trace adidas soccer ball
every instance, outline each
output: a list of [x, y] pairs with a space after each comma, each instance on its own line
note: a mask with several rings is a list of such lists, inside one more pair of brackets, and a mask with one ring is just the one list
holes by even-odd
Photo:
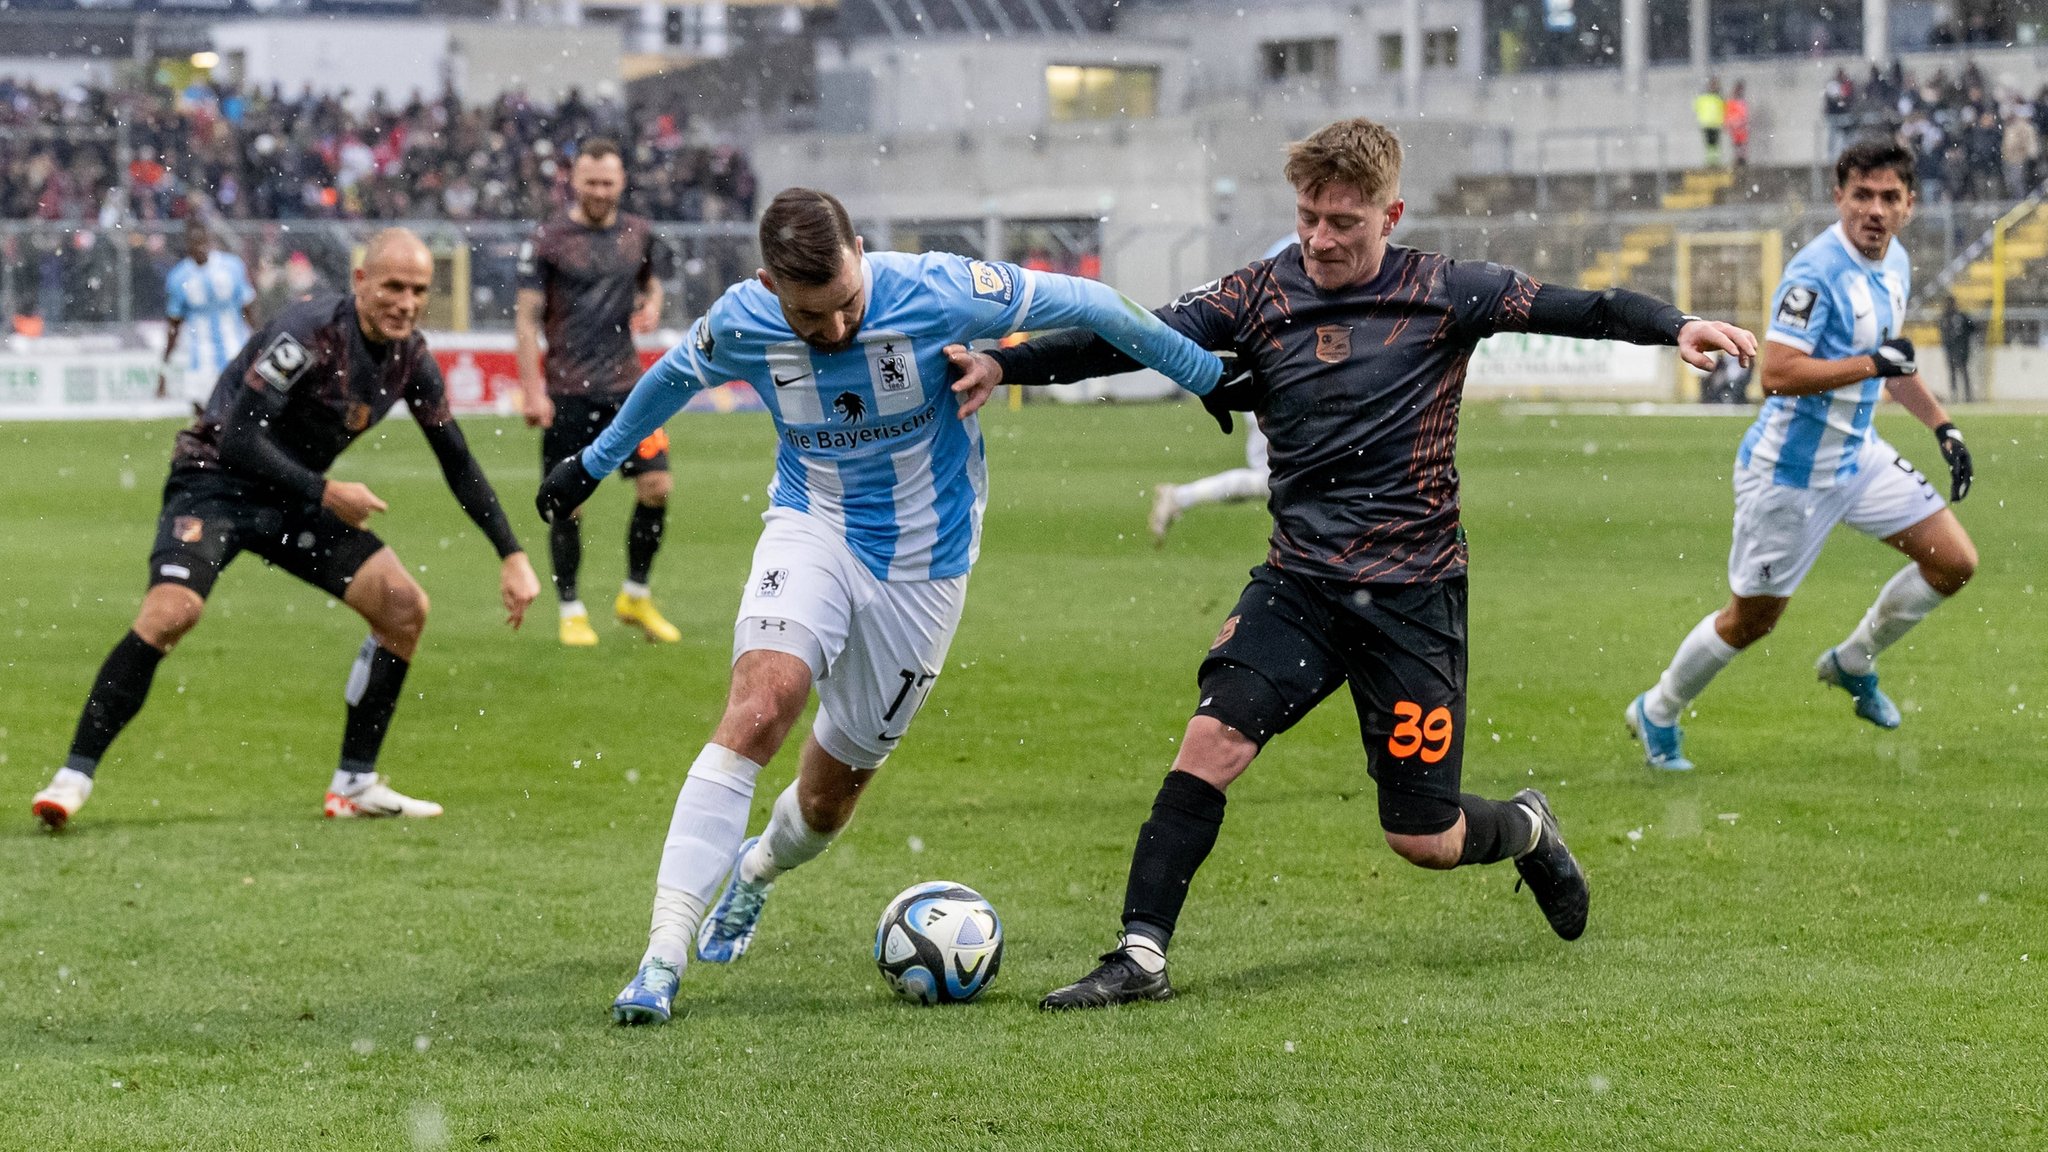
[[896, 896], [883, 912], [876, 934], [874, 956], [883, 978], [900, 998], [924, 1005], [969, 1002], [981, 994], [997, 976], [1003, 949], [1003, 931], [999, 918], [988, 901], [972, 889], [952, 882], [937, 881], [918, 884]]

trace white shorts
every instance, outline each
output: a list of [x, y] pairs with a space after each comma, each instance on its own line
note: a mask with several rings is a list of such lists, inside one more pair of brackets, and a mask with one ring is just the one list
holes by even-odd
[[1735, 504], [1734, 530], [1729, 562], [1729, 583], [1735, 596], [1789, 597], [1814, 565], [1832, 528], [1842, 522], [1879, 540], [1897, 534], [1938, 512], [1946, 505], [1933, 484], [1888, 444], [1873, 436], [1860, 454], [1858, 473], [1846, 483], [1823, 489], [1806, 489], [1774, 483], [1769, 470], [1737, 467], [1734, 474]]
[[778, 507], [766, 513], [735, 627], [734, 660], [749, 650], [774, 650], [797, 656], [810, 665], [821, 702], [812, 732], [827, 753], [854, 768], [868, 771], [880, 766], [897, 745], [939, 676], [964, 608], [967, 576], [908, 582], [880, 581], [854, 557], [839, 535], [808, 514]]

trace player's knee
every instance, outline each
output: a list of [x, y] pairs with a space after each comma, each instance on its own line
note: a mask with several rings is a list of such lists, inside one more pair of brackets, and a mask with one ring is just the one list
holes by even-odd
[[805, 824], [814, 832], [827, 835], [837, 834], [850, 822], [857, 803], [858, 791], [844, 794], [829, 794], [800, 787], [798, 797], [799, 812]]
[[1958, 547], [1949, 553], [1931, 559], [1921, 564], [1922, 575], [1928, 584], [1944, 595], [1953, 595], [1960, 591], [1976, 573], [1979, 559], [1974, 543], [1965, 538]]
[[1737, 649], [1745, 649], [1769, 635], [1774, 629], [1782, 614], [1782, 607], [1769, 608], [1732, 606], [1722, 612], [1716, 623], [1716, 631], [1722, 640]]
[[133, 627], [134, 632], [146, 643], [166, 653], [194, 628], [203, 616], [204, 601], [196, 592], [178, 585], [162, 584], [151, 589], [147, 595]]
[[383, 597], [382, 611], [376, 627], [389, 638], [403, 642], [416, 642], [425, 628], [430, 606], [429, 598], [423, 587], [408, 579], [388, 586]]
[[1421, 835], [1404, 834], [1388, 831], [1384, 833], [1386, 841], [1396, 854], [1418, 866], [1438, 870], [1447, 870], [1457, 867], [1462, 853], [1462, 837], [1455, 828], [1441, 833]]

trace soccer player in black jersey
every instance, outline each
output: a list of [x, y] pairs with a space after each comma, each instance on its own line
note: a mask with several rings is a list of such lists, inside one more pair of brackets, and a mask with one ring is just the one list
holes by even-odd
[[[619, 210], [626, 175], [616, 143], [595, 137], [582, 143], [570, 169], [574, 205], [538, 226], [520, 253], [515, 323], [519, 369], [526, 423], [542, 429], [542, 475], [592, 443], [613, 420], [642, 371], [632, 333], [652, 330], [658, 322], [667, 252], [646, 219]], [[657, 642], [679, 642], [681, 633], [655, 608], [648, 585], [653, 561], [662, 539], [671, 484], [666, 431], [657, 429], [618, 470], [635, 484], [636, 503], [628, 526], [626, 580], [614, 603], [615, 617]], [[549, 538], [555, 585], [561, 605], [560, 638], [565, 645], [583, 647], [599, 642], [577, 588], [582, 550], [579, 514], [554, 519]]]
[[402, 400], [424, 433], [457, 500], [501, 556], [500, 597], [514, 628], [539, 590], [538, 581], [492, 489], [451, 416], [441, 375], [414, 326], [431, 285], [433, 261], [424, 245], [410, 232], [391, 228], [370, 241], [351, 293], [318, 297], [292, 305], [255, 333], [220, 377], [203, 412], [177, 439], [149, 566], [149, 588], [133, 627], [104, 661], [86, 702], [66, 764], [33, 800], [33, 811], [53, 829], [63, 827], [89, 799], [97, 766], [111, 743], [143, 706], [159, 661], [198, 623], [219, 573], [244, 550], [343, 600], [371, 626], [345, 684], [347, 711], [339, 762], [323, 804], [327, 817], [440, 815], [440, 805], [399, 794], [376, 769], [376, 759], [425, 624], [429, 598], [388, 546], [365, 526], [386, 505], [364, 484], [324, 476], [337, 456]]
[[[1077, 1008], [1170, 997], [1165, 954], [1192, 879], [1217, 840], [1228, 788], [1266, 744], [1347, 683], [1359, 716], [1386, 842], [1404, 859], [1434, 870], [1512, 859], [1557, 935], [1575, 940], [1585, 928], [1589, 889], [1542, 792], [1529, 788], [1502, 802], [1460, 791], [1466, 696], [1466, 542], [1459, 523], [1454, 447], [1466, 363], [1478, 340], [1502, 330], [1677, 345], [1688, 362], [1707, 368], [1712, 350], [1750, 358], [1754, 337], [1629, 291], [1587, 292], [1539, 284], [1516, 270], [1388, 245], [1399, 216], [1400, 143], [1381, 125], [1358, 118], [1329, 125], [1291, 148], [1285, 174], [1297, 192], [1297, 245], [1190, 292], [1158, 314], [1207, 349], [1233, 352], [1247, 372], [1208, 405], [1228, 431], [1230, 410], [1253, 411], [1271, 443], [1271, 550], [1225, 621], [1198, 673], [1199, 703], [1134, 851], [1118, 945], [1084, 979], [1046, 995], [1042, 1008]], [[978, 402], [997, 383], [1045, 384], [1131, 370], [1121, 353], [1085, 334], [1056, 333], [992, 354], [952, 350], [960, 391]]]

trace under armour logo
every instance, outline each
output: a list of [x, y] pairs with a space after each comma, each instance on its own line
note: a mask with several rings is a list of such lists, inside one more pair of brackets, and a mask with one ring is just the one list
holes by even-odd
[[789, 621], [779, 618], [759, 618], [758, 625], [761, 630], [773, 629], [779, 633], [786, 633]]

